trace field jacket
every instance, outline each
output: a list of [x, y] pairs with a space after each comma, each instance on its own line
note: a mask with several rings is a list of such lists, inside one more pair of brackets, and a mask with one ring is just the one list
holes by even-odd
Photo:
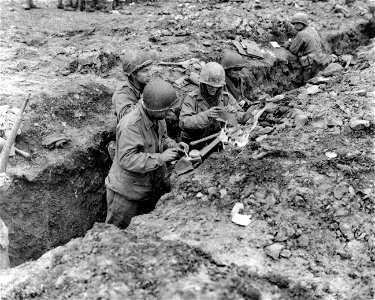
[[121, 119], [117, 126], [116, 135], [116, 150], [114, 159], [110, 170], [105, 182], [107, 187], [120, 194], [132, 201], [143, 201], [150, 200], [167, 192], [169, 187], [166, 177], [166, 166], [161, 158], [161, 154], [165, 149], [177, 146], [176, 142], [171, 139], [167, 136], [166, 125], [165, 120], [159, 120], [156, 125], [152, 122], [142, 106], [138, 105], [135, 109], [128, 114], [126, 118]]
[[114, 106], [115, 110], [115, 114], [117, 118], [118, 123], [122, 117], [134, 109], [139, 101], [141, 97], [141, 93], [127, 78], [116, 90], [112, 98], [112, 102]]
[[180, 114], [180, 120], [179, 125], [181, 129], [181, 139], [186, 142], [197, 140], [215, 133], [219, 132], [223, 123], [215, 120], [208, 117], [207, 111], [213, 106], [224, 107], [229, 104], [237, 108], [237, 121], [242, 124], [245, 114], [242, 109], [238, 104], [235, 98], [227, 92], [223, 91], [219, 97], [217, 103], [208, 103], [208, 101], [204, 99], [199, 90], [197, 90], [188, 94], [185, 98], [183, 102]]
[[326, 64], [327, 56], [325, 52], [324, 41], [316, 30], [316, 29], [310, 26], [307, 26], [302, 30], [298, 32], [296, 36], [293, 40], [289, 48], [290, 52], [299, 57], [301, 65], [304, 67], [308, 67], [314, 63], [321, 64]]

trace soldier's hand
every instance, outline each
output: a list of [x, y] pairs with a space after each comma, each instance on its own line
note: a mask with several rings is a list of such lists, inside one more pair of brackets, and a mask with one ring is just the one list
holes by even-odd
[[228, 104], [225, 108], [226, 111], [230, 113], [234, 113], [237, 112], [236, 106], [235, 108], [234, 106], [229, 104], [229, 106]]
[[178, 149], [176, 148], [171, 148], [166, 150], [162, 153], [161, 154], [161, 158], [165, 163], [168, 162], [175, 160], [178, 158]]
[[218, 107], [211, 107], [207, 112], [208, 117], [214, 119], [218, 118], [219, 117], [220, 113], [222, 110], [222, 108]]
[[179, 142], [178, 144], [178, 148], [179, 148], [186, 152], [187, 153], [189, 152], [189, 148], [188, 144], [187, 144], [183, 142]]

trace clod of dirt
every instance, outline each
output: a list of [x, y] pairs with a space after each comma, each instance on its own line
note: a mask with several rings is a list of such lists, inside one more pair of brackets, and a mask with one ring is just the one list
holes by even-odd
[[331, 76], [339, 74], [343, 69], [343, 68], [340, 64], [336, 63], [330, 63], [322, 72], [324, 76]]

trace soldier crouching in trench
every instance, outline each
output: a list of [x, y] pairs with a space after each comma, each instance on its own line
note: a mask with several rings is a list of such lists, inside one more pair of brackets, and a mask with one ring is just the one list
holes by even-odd
[[299, 57], [299, 60], [302, 66], [302, 74], [303, 82], [306, 82], [313, 77], [329, 63], [330, 57], [327, 55], [326, 50], [325, 42], [315, 28], [308, 25], [308, 18], [306, 14], [302, 13], [296, 13], [293, 17], [291, 22], [297, 31], [296, 37], [290, 42], [285, 43], [284, 46], [289, 49], [290, 52]]
[[234, 113], [238, 122], [242, 124], [246, 123], [252, 115], [251, 112], [244, 112], [238, 104], [235, 98], [229, 93], [224, 91], [225, 81], [225, 72], [222, 66], [215, 62], [209, 62], [203, 66], [200, 75], [200, 85], [199, 89], [188, 94], [185, 98], [181, 109], [180, 116], [181, 140], [188, 143], [189, 142], [200, 139], [219, 132], [223, 123], [217, 120], [222, 112]]
[[122, 229], [127, 228], [133, 216], [151, 212], [162, 195], [170, 191], [170, 184], [167, 175], [166, 163], [176, 160], [181, 152], [190, 150], [188, 145], [182, 142], [177, 143], [167, 136], [165, 118], [169, 110], [173, 109], [180, 104], [174, 89], [169, 83], [159, 79], [153, 79], [145, 86], [141, 104], [119, 121], [116, 132], [116, 153], [109, 173], [105, 181], [107, 189], [107, 212], [106, 223], [113, 224]]

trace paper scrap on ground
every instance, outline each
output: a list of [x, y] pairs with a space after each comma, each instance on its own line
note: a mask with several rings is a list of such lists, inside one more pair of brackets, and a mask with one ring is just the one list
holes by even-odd
[[248, 226], [251, 222], [251, 216], [249, 215], [245, 215], [239, 214], [239, 211], [244, 209], [244, 205], [241, 203], [236, 203], [233, 208], [231, 214], [232, 218], [232, 222], [238, 225], [244, 226]]

